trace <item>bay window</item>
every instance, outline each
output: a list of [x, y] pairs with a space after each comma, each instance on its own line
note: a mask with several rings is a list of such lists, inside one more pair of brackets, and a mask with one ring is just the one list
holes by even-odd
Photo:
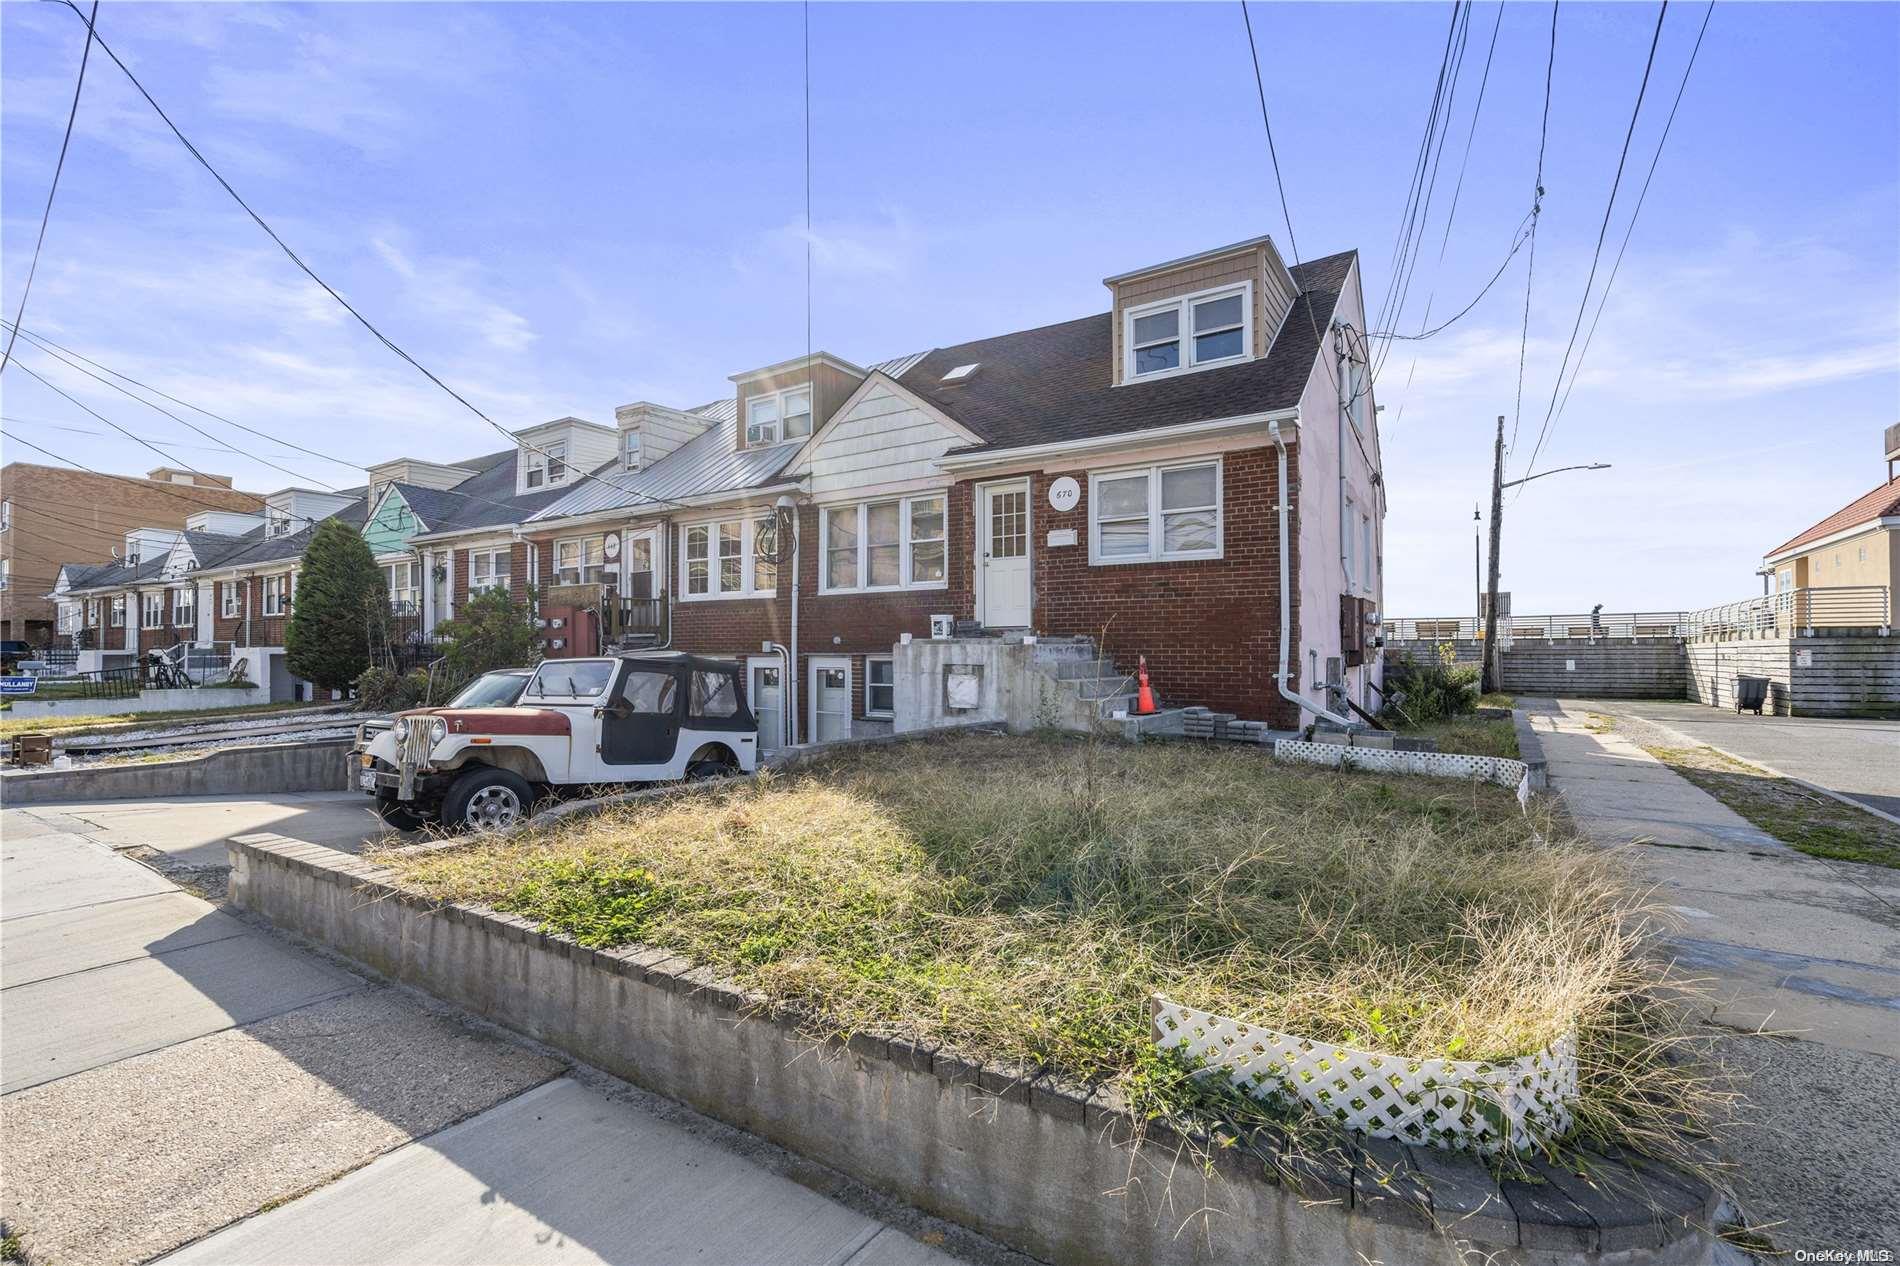
[[821, 515], [821, 592], [941, 587], [947, 585], [947, 500], [942, 493], [868, 503], [826, 507]]
[[1102, 564], [1218, 557], [1222, 556], [1220, 487], [1222, 463], [1217, 460], [1091, 475], [1090, 489], [1091, 564]]
[[761, 517], [732, 518], [688, 525], [682, 529], [681, 592], [683, 599], [776, 597], [778, 532], [775, 511]]
[[505, 548], [474, 549], [469, 551], [469, 591], [473, 593], [491, 589], [507, 590], [510, 585], [511, 575], [510, 549]]
[[770, 445], [785, 440], [808, 437], [812, 428], [811, 388], [807, 385], [753, 397], [747, 401], [746, 442], [748, 446]]
[[1124, 314], [1124, 381], [1240, 361], [1247, 358], [1251, 344], [1251, 282], [1240, 286], [1196, 293], [1130, 309]]

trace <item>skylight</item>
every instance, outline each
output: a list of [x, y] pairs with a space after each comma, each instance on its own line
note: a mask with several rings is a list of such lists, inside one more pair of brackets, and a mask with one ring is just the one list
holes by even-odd
[[943, 375], [941, 381], [948, 383], [960, 382], [966, 380], [976, 372], [979, 367], [979, 363], [970, 363], [953, 368]]

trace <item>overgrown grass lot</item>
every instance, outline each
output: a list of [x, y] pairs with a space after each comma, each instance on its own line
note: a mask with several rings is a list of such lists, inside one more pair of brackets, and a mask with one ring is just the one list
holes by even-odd
[[0, 714], [0, 739], [9, 740], [23, 733], [71, 734], [128, 728], [139, 725], [158, 726], [210, 722], [222, 719], [251, 719], [271, 713], [313, 709], [323, 705], [294, 701], [248, 705], [211, 711], [136, 711], [107, 715], [71, 716], [45, 716], [33, 718], [18, 718]]
[[1486, 718], [1473, 715], [1464, 715], [1431, 721], [1416, 725], [1399, 725], [1397, 732], [1410, 736], [1435, 738], [1440, 752], [1519, 759], [1520, 755], [1514, 724], [1510, 718]]
[[1677, 773], [1792, 848], [1813, 856], [1900, 868], [1900, 827], [1861, 810], [1705, 746], [1645, 746], [1645, 750]]
[[1692, 1099], [1693, 1075], [1668, 1057], [1673, 1012], [1641, 948], [1644, 900], [1616, 858], [1560, 837], [1543, 843], [1508, 791], [1488, 785], [1279, 765], [1257, 750], [977, 735], [838, 752], [785, 775], [627, 806], [508, 838], [430, 854], [388, 856], [411, 888], [518, 913], [597, 948], [640, 943], [671, 949], [804, 1015], [814, 1034], [865, 1031], [930, 1038], [969, 1058], [1054, 1071], [1080, 1083], [1114, 1082], [1141, 1116], [1232, 1110], [1154, 1050], [1147, 1017], [1150, 994], [1320, 1039], [1414, 1056], [1509, 1057], [1536, 1050], [1574, 1029], [1582, 1046], [1583, 1130], [1640, 1145]]

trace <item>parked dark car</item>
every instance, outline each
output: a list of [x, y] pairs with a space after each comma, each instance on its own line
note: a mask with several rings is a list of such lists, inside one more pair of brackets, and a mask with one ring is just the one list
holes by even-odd
[[37, 651], [31, 644], [23, 640], [2, 640], [0, 644], [0, 670], [7, 674], [16, 673], [20, 661], [37, 658]]

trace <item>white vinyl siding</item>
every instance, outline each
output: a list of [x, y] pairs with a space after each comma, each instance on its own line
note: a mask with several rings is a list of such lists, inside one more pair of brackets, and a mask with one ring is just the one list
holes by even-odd
[[682, 528], [680, 591], [683, 600], [693, 601], [777, 596], [776, 513], [760, 518], [734, 518], [687, 525]]
[[1095, 565], [1219, 558], [1222, 554], [1222, 465], [1216, 460], [1093, 473], [1090, 478], [1090, 562]]
[[942, 492], [882, 501], [826, 507], [821, 511], [821, 554], [820, 591], [824, 593], [947, 587], [947, 497]]

